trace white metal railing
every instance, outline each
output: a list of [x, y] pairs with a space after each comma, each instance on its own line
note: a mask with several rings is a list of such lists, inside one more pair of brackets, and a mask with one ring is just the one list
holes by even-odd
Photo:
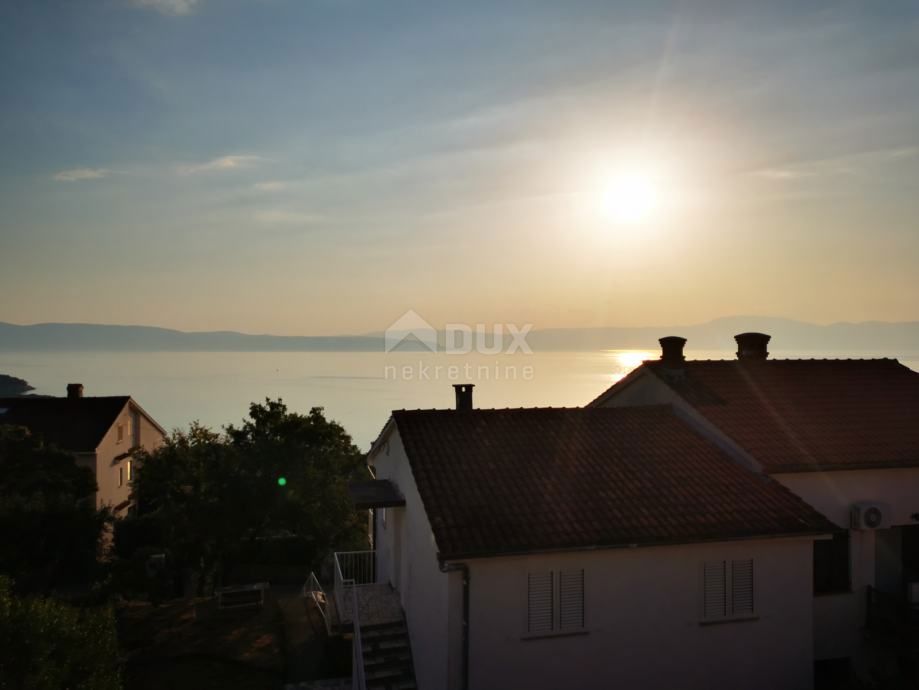
[[313, 601], [323, 620], [327, 633], [331, 635], [331, 621], [329, 616], [327, 595], [318, 580], [314, 572], [311, 572], [302, 589], [302, 597], [305, 599], [309, 598]]
[[351, 586], [352, 606], [353, 633], [352, 644], [352, 690], [366, 690], [366, 681], [364, 665], [358, 603], [358, 595], [356, 587]]
[[334, 593], [339, 619], [345, 610], [344, 603], [344, 597], [349, 589], [353, 589], [358, 586], [374, 584], [375, 580], [374, 567], [374, 551], [354, 551], [350, 552], [334, 552]]
[[357, 585], [375, 584], [374, 561], [375, 551], [365, 551], [335, 552], [336, 574], [340, 574], [342, 579], [346, 584]]

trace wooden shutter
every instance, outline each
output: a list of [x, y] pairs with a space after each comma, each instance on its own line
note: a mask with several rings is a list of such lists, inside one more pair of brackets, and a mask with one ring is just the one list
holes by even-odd
[[731, 614], [735, 616], [754, 615], [754, 582], [753, 559], [732, 560]]
[[529, 573], [528, 578], [528, 633], [545, 633], [552, 632], [554, 625], [553, 597], [554, 583], [553, 573], [551, 571], [540, 573]]
[[559, 571], [559, 626], [560, 630], [580, 629], [584, 627], [584, 569]]
[[703, 576], [703, 619], [710, 619], [724, 618], [727, 614], [727, 584], [726, 569], [727, 563], [723, 561], [705, 562]]

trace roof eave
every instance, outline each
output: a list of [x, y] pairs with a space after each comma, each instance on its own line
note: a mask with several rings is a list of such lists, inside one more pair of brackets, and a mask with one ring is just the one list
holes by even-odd
[[627, 543], [618, 543], [603, 545], [589, 545], [566, 547], [555, 547], [540, 549], [529, 549], [505, 551], [475, 551], [452, 554], [438, 553], [438, 561], [444, 562], [483, 558], [492, 558], [526, 556], [561, 553], [590, 552], [594, 551], [632, 549], [649, 547], [705, 544], [740, 541], [784, 539], [824, 538], [845, 530], [834, 526], [828, 529], [736, 536], [721, 536], [704, 539], [691, 539], [664, 540]]

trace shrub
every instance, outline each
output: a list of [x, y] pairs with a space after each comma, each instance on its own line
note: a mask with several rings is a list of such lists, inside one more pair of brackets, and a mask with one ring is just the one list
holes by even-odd
[[74, 608], [53, 599], [33, 597], [19, 598], [13, 594], [12, 583], [7, 577], [0, 578], [0, 690], [120, 690], [121, 684], [118, 662], [116, 627], [112, 610], [107, 607], [88, 609]]

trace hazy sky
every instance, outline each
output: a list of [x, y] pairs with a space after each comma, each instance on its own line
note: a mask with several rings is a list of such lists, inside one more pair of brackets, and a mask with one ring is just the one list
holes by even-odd
[[[4, 0], [0, 19], [0, 320], [141, 323], [195, 330], [221, 329], [300, 334], [381, 330], [411, 307], [432, 322], [533, 323], [534, 327], [681, 324], [732, 314], [782, 315], [813, 321], [919, 319], [919, 11], [917, 2], [541, 2], [400, 2], [396, 0]], [[654, 170], [653, 212], [642, 222], [625, 223], [600, 210], [609, 179], [646, 168]]]

